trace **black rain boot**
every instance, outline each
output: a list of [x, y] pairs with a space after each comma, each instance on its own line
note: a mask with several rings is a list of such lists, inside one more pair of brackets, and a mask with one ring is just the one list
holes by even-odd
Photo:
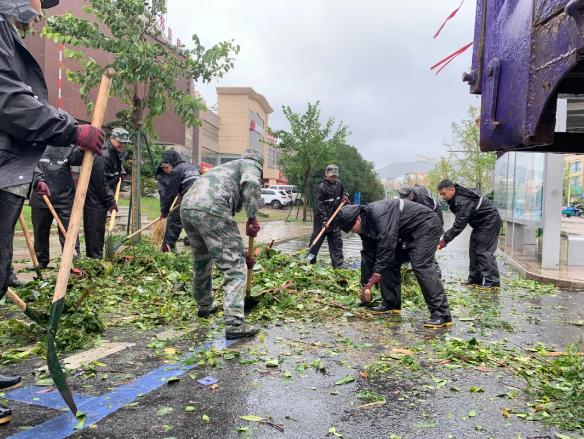
[[5, 391], [17, 388], [21, 386], [22, 382], [22, 380], [20, 376], [10, 376], [0, 375], [0, 391]]
[[376, 313], [386, 313], [390, 314], [399, 315], [401, 314], [401, 309], [397, 307], [388, 305], [387, 303], [383, 302], [382, 304], [377, 306], [371, 307], [369, 307], [369, 310]]
[[211, 306], [205, 307], [199, 307], [197, 313], [198, 317], [206, 317], [219, 311], [219, 306], [214, 302]]
[[466, 279], [468, 280], [461, 282], [461, 285], [464, 286], [480, 286], [482, 283], [482, 281], [478, 281], [470, 279]]
[[12, 411], [11, 409], [0, 404], [0, 425], [8, 423], [12, 420]]
[[14, 288], [20, 288], [24, 286], [24, 283], [20, 280], [19, 280], [14, 272], [13, 271], [10, 275], [8, 283], [8, 286]]
[[432, 315], [428, 321], [424, 322], [423, 326], [427, 328], [436, 329], [447, 327], [451, 327], [453, 324], [451, 316], [436, 315]]
[[479, 285], [478, 288], [482, 290], [492, 290], [499, 289], [500, 287], [500, 282], [492, 282], [488, 283], [486, 281], [483, 285]]
[[225, 332], [227, 340], [233, 340], [251, 337], [253, 337], [259, 333], [259, 329], [252, 325], [246, 323], [240, 322], [242, 323], [227, 323]]

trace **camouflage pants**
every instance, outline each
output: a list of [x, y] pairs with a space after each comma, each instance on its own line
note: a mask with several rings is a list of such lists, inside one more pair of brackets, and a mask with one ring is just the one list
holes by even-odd
[[181, 209], [181, 216], [184, 228], [190, 240], [194, 259], [193, 288], [193, 295], [200, 307], [207, 307], [213, 303], [212, 284], [212, 267], [214, 262], [224, 275], [223, 289], [224, 293], [224, 310], [226, 323], [244, 320], [244, 308], [246, 277], [247, 270], [245, 262], [243, 241], [235, 221], [193, 209]]

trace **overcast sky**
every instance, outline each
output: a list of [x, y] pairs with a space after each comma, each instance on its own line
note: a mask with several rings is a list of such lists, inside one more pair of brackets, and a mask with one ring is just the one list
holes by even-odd
[[454, 61], [437, 77], [430, 70], [430, 66], [473, 39], [475, 0], [466, 0], [458, 15], [450, 22], [437, 40], [433, 40], [433, 34], [445, 17], [459, 4], [461, 0], [425, 0], [417, 1], [373, 0], [168, 0], [169, 15], [168, 20], [174, 35], [186, 43], [195, 32], [205, 45], [232, 38], [242, 47], [234, 69], [219, 81], [198, 87], [210, 107], [216, 106], [215, 86], [250, 86], [265, 96], [275, 110], [268, 122], [273, 129], [288, 128], [281, 110], [282, 105], [290, 105], [295, 111], [303, 112], [308, 101], [320, 100], [324, 117], [332, 116], [345, 122], [351, 129], [350, 143], [358, 147], [364, 157], [375, 162], [377, 168], [387, 164], [406, 161], [426, 156], [436, 157], [446, 150], [442, 143], [450, 138], [450, 123], [464, 117], [469, 105], [478, 104], [477, 98], [469, 95], [467, 85], [461, 82], [461, 74], [470, 68], [472, 49]]

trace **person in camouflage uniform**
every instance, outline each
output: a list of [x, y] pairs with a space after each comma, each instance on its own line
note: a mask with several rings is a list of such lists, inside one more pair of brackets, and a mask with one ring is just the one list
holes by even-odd
[[181, 206], [181, 218], [192, 248], [194, 262], [193, 285], [193, 294], [199, 306], [198, 316], [203, 317], [215, 313], [219, 308], [213, 299], [212, 288], [212, 266], [214, 262], [224, 275], [224, 309], [226, 324], [226, 339], [236, 339], [255, 336], [259, 329], [244, 323], [244, 306], [247, 269], [253, 268], [255, 261], [254, 255], [247, 255], [237, 224], [233, 219], [235, 213], [245, 208], [248, 218], [246, 229], [247, 236], [256, 236], [260, 229], [256, 216], [260, 206], [260, 190], [263, 166], [263, 159], [261, 153], [253, 150], [246, 150], [239, 159], [211, 169], [190, 187], [184, 197]]

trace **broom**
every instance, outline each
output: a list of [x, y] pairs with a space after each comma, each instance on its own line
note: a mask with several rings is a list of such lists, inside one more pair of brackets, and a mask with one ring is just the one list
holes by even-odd
[[[167, 223], [167, 218], [164, 218], [153, 226], [151, 234], [151, 239], [155, 246], [159, 247], [162, 245], [166, 231]], [[171, 206], [170, 211], [172, 211], [180, 196], [176, 196]]]

